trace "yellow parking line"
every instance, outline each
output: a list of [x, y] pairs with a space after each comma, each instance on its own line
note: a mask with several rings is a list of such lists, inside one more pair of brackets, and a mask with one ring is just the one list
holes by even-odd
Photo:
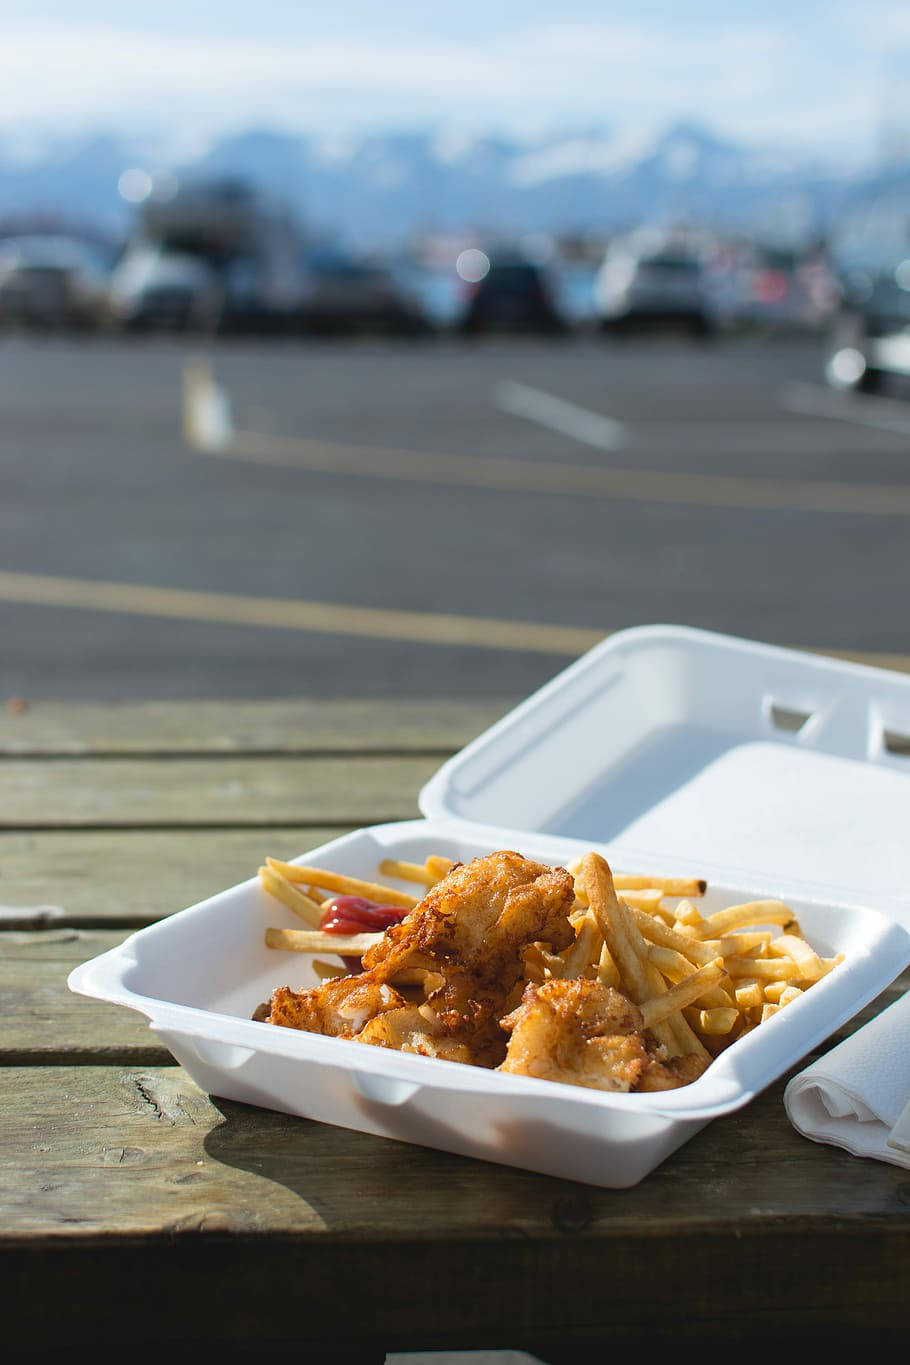
[[598, 496], [615, 500], [752, 510], [790, 510], [898, 517], [910, 517], [910, 485], [876, 484], [664, 472], [565, 464], [524, 459], [428, 453], [236, 432], [222, 448], [195, 448], [209, 456], [302, 468], [312, 472], [536, 493]]
[[350, 636], [570, 656], [580, 654], [602, 639], [606, 631], [569, 626], [510, 621], [410, 610], [397, 610], [262, 597], [13, 572], [0, 572], [0, 601], [112, 612], [205, 622]]
[[[573, 657], [585, 652], [611, 632], [600, 629], [469, 617], [453, 614], [385, 609], [170, 588], [27, 573], [0, 571], [0, 602], [99, 611], [193, 621], [441, 645], [462, 646]], [[910, 654], [831, 650], [810, 646], [812, 653], [827, 654], [877, 667], [910, 672]]]
[[[900, 517], [910, 516], [910, 486], [650, 471], [614, 467], [608, 468], [522, 459], [408, 451], [234, 431], [227, 393], [216, 384], [209, 362], [199, 358], [185, 367], [183, 385], [183, 434], [188, 445], [204, 455], [307, 469], [312, 472], [525, 492], [595, 496], [618, 500], [750, 510], [795, 510]], [[585, 440], [602, 446], [618, 445], [621, 425], [526, 385], [505, 385], [506, 399], [547, 404], [548, 417], [565, 425], [569, 417], [577, 438], [583, 425]]]

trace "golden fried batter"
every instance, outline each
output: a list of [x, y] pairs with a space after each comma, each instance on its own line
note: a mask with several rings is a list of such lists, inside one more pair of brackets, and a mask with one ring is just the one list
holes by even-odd
[[506, 1058], [499, 1070], [602, 1090], [627, 1091], [635, 1089], [649, 1061], [640, 1010], [619, 992], [586, 978], [564, 979], [555, 978], [538, 985], [526, 985], [520, 1006], [501, 1022], [510, 1035]]
[[506, 1058], [498, 1069], [514, 1074], [521, 1074], [605, 1091], [657, 1090], [674, 1088], [696, 1079], [707, 1064], [695, 1055], [666, 1061], [662, 1048], [647, 1034], [639, 1008], [619, 992], [587, 978], [564, 979], [555, 978], [538, 985], [530, 982], [525, 988], [520, 1006], [502, 1021], [502, 1027], [510, 1032]]
[[[505, 1040], [499, 1021], [513, 1006], [523, 979], [522, 949], [538, 941], [557, 953], [575, 940], [568, 915], [574, 900], [574, 881], [567, 871], [537, 863], [511, 851], [501, 851], [456, 867], [397, 925], [364, 955], [362, 974], [337, 979], [298, 994], [285, 987], [273, 993], [267, 1022], [488, 1066], [496, 1066], [505, 1054]], [[394, 989], [395, 979], [407, 975], [408, 982], [423, 977], [426, 999], [417, 1007]]]

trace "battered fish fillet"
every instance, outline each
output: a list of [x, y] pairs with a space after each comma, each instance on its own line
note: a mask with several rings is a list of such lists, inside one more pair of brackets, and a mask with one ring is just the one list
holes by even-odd
[[667, 1062], [662, 1048], [647, 1036], [639, 1008], [619, 992], [591, 979], [552, 979], [538, 985], [530, 983], [525, 987], [521, 1004], [500, 1023], [510, 1034], [506, 1057], [498, 1070], [605, 1091], [620, 1092], [669, 1089], [688, 1083], [701, 1074], [706, 1064], [698, 1057], [680, 1057]]
[[[516, 1004], [523, 978], [522, 950], [539, 941], [557, 953], [575, 940], [568, 916], [574, 900], [574, 881], [567, 871], [537, 863], [511, 851], [501, 851], [456, 867], [397, 925], [364, 955], [362, 974], [337, 979], [298, 994], [284, 987], [273, 993], [267, 1022], [494, 1067], [505, 1055], [505, 1040], [498, 1021]], [[424, 1000], [417, 1006], [394, 990], [394, 981], [405, 976], [424, 981]]]

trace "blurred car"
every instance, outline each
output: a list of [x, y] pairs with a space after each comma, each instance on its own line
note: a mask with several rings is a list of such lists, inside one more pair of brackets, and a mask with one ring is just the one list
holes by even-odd
[[222, 312], [223, 288], [215, 270], [198, 256], [171, 250], [156, 244], [140, 244], [128, 248], [112, 273], [110, 291], [111, 316], [124, 328], [134, 330], [179, 330], [214, 329], [218, 324]]
[[37, 234], [0, 240], [0, 322], [34, 328], [101, 327], [108, 321], [108, 297], [109, 265], [102, 249], [76, 238]]
[[470, 248], [461, 253], [456, 264], [456, 270], [464, 285], [463, 304], [454, 322], [457, 330], [466, 335], [489, 331], [565, 333], [567, 324], [557, 304], [553, 288], [545, 267], [519, 254], [503, 251]]
[[821, 255], [784, 248], [754, 246], [744, 251], [719, 284], [719, 312], [725, 325], [733, 327], [755, 327], [778, 331], [815, 330], [827, 324], [838, 303], [839, 289], [835, 275]]
[[883, 388], [889, 375], [910, 376], [910, 257], [892, 266], [875, 270], [858, 270], [845, 275], [841, 306], [831, 328], [825, 360], [825, 376], [830, 386], [843, 390], [873, 392]]
[[304, 329], [324, 334], [358, 331], [373, 331], [415, 334], [429, 330], [430, 322], [416, 291], [410, 287], [389, 268], [336, 251], [319, 251], [311, 254], [304, 260], [302, 294], [298, 318]]
[[601, 326], [611, 331], [660, 325], [674, 325], [696, 335], [705, 336], [713, 331], [714, 319], [704, 270], [697, 256], [671, 244], [663, 245], [638, 244], [621, 240], [609, 247], [596, 278], [594, 287], [597, 312]]
[[301, 233], [288, 207], [241, 180], [222, 178], [186, 184], [170, 183], [163, 198], [151, 194], [140, 206], [123, 258], [115, 270], [112, 285], [113, 309], [122, 325], [129, 328], [208, 329], [248, 331], [285, 331], [293, 324], [302, 297]]

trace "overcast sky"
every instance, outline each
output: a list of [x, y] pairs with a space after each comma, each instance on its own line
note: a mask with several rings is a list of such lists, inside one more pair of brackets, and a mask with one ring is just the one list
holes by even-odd
[[249, 125], [328, 132], [435, 125], [528, 132], [555, 126], [605, 125], [629, 132], [690, 116], [736, 138], [851, 154], [873, 150], [884, 125], [910, 124], [910, 0], [636, 0], [550, 0], [459, 0], [333, 0], [327, 5], [259, 0], [162, 0], [154, 4], [112, 0], [0, 0], [0, 135], [11, 136], [103, 129], [132, 133], [149, 131], [191, 143]]

